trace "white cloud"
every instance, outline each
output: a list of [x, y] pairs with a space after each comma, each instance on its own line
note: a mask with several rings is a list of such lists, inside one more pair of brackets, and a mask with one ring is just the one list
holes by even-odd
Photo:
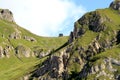
[[55, 36], [59, 34], [59, 32], [62, 32], [67, 33], [65, 32], [66, 30], [64, 29], [69, 29], [75, 20], [77, 20], [84, 12], [85, 14], [85, 10], [80, 4], [79, 6], [72, 2], [68, 0], [1, 0], [0, 3], [0, 7], [7, 8], [8, 8], [13, 11], [14, 15], [14, 17], [17, 23], [23, 27], [24, 27], [34, 33], [39, 35], [46, 36]]

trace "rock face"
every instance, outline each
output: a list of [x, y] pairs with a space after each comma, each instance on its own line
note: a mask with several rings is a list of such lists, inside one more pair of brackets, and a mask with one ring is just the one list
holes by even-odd
[[35, 77], [39, 77], [40, 80], [44, 79], [44, 77], [41, 77], [48, 71], [50, 71], [47, 76], [49, 76], [53, 78], [57, 78], [63, 75], [60, 74], [63, 72], [64, 68], [63, 61], [60, 57], [54, 56], [53, 57], [48, 59], [48, 60], [45, 61], [44, 66], [43, 66], [34, 72]]
[[[59, 78], [57, 79], [61, 78], [61, 79], [66, 75], [62, 75], [64, 74], [66, 69], [64, 68], [66, 67], [65, 64], [66, 66], [67, 55], [63, 54], [63, 51], [62, 53], [61, 51], [60, 56], [56, 56], [54, 55], [48, 58], [43, 64], [43, 66], [42, 66], [35, 71], [32, 75], [33, 77], [34, 75], [33, 79], [37, 77], [37, 78], [41, 80], [45, 79], [46, 80], [51, 79], [49, 80], [54, 80], [54, 78]], [[46, 77], [43, 76], [46, 75]], [[48, 73], [47, 75], [45, 74]]]
[[[120, 75], [118, 74], [115, 75], [111, 73], [116, 73], [117, 72], [117, 68], [113, 67], [114, 66], [115, 66], [117, 62], [117, 64], [120, 62], [118, 60], [108, 57], [109, 58], [104, 58], [102, 62], [100, 63], [102, 64], [97, 65], [93, 65], [88, 68], [86, 67], [90, 64], [88, 64], [84, 66], [85, 68], [84, 67], [83, 72], [82, 70], [79, 76], [82, 77], [80, 78], [85, 77], [91, 74], [94, 75], [95, 73], [96, 77], [92, 78], [96, 80], [99, 79], [101, 80], [100, 77], [105, 76], [108, 78], [106, 79], [113, 80], [119, 80], [118, 76]], [[87, 72], [86, 74], [86, 70], [88, 70]], [[115, 65], [114, 63], [115, 60]], [[119, 65], [116, 66], [118, 67]], [[106, 70], [108, 71], [105, 71]]]
[[75, 21], [74, 28], [73, 32], [71, 32], [69, 42], [71, 42], [79, 37], [81, 37], [86, 31], [86, 30], [90, 29], [89, 30], [96, 32], [100, 32], [106, 30], [107, 26], [105, 26], [104, 22], [109, 21], [110, 21], [110, 19], [106, 17], [102, 17], [102, 15], [97, 11], [93, 11], [95, 12], [91, 12], [86, 14], [76, 22]]
[[81, 26], [86, 25], [88, 25], [88, 28], [93, 31], [98, 32], [105, 30], [105, 25], [104, 27], [103, 22], [107, 21], [106, 20], [106, 18], [102, 17], [100, 13], [99, 15], [99, 12], [95, 11], [96, 12], [91, 12], [87, 15], [90, 15], [88, 17], [84, 16], [78, 20], [78, 22]]
[[12, 12], [7, 9], [0, 9], [0, 19], [1, 19], [11, 22], [15, 22], [13, 16]]

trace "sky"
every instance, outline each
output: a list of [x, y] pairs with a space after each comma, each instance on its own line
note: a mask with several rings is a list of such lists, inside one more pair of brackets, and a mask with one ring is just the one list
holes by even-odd
[[13, 15], [16, 23], [22, 27], [30, 31], [35, 34], [39, 35], [40, 36], [57, 36], [60, 34], [58, 33], [63, 33], [63, 35], [69, 35], [71, 31], [73, 31], [74, 26], [74, 22], [76, 21], [87, 12], [93, 11], [97, 9], [105, 8], [109, 7], [109, 4], [114, 0], [0, 0], [0, 8], [7, 9], [8, 9], [13, 12]]

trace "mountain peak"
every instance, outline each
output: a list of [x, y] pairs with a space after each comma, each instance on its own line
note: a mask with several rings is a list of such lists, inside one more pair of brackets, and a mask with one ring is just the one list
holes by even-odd
[[13, 16], [12, 12], [8, 9], [0, 9], [0, 19], [5, 20], [11, 22], [15, 22]]
[[115, 10], [120, 10], [120, 0], [116, 0], [112, 2], [109, 7]]

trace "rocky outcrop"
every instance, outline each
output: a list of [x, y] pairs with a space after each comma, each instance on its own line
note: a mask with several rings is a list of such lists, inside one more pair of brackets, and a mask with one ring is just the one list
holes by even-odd
[[81, 25], [77, 22], [75, 22], [74, 27], [73, 33], [72, 31], [70, 34], [70, 36], [68, 42], [71, 43], [72, 42], [76, 39], [81, 36], [85, 33], [86, 29], [82, 28], [84, 27], [80, 27]]
[[4, 47], [0, 46], [0, 58], [6, 57], [9, 58], [10, 56], [10, 51], [14, 49], [12, 48], [14, 47], [7, 45], [3, 48]]
[[55, 56], [53, 56], [53, 57], [46, 60], [43, 64], [44, 65], [40, 67], [42, 68], [37, 69], [34, 73], [33, 75], [36, 75], [33, 77], [39, 77], [40, 80], [44, 79], [43, 75], [44, 76], [47, 72], [49, 74], [45, 76], [47, 77], [48, 76], [52, 78], [50, 79], [55, 78], [57, 78], [62, 76], [62, 74], [60, 74], [64, 71], [64, 67], [62, 58]]
[[86, 14], [76, 22], [75, 23], [73, 32], [71, 32], [69, 40], [69, 44], [70, 43], [74, 40], [82, 36], [83, 34], [84, 36], [84, 33], [88, 30], [90, 30], [94, 32], [99, 32], [104, 31], [108, 28], [107, 27], [104, 23], [105, 22], [110, 22], [111, 21], [108, 17], [104, 16], [104, 17], [97, 11], [93, 11], [95, 12], [91, 12]]
[[115, 10], [120, 10], [120, 0], [115, 0], [115, 1], [111, 3], [109, 7]]
[[[102, 16], [101, 13], [100, 15], [98, 11], [94, 11], [96, 12], [91, 12], [87, 14], [78, 20], [78, 22], [81, 26], [88, 25], [89, 30], [96, 31], [94, 32], [99, 32], [105, 30], [106, 28], [106, 26], [102, 23], [104, 22], [108, 19], [107, 18]], [[88, 15], [90, 16], [87, 16]]]
[[16, 32], [14, 32], [8, 36], [10, 37], [8, 38], [13, 39], [21, 39], [21, 37], [20, 33]]
[[7, 9], [0, 9], [0, 19], [5, 20], [11, 22], [15, 22], [13, 16], [12, 12]]
[[[61, 77], [61, 79], [66, 75], [62, 75], [65, 73], [66, 69], [65, 70], [66, 64], [68, 62], [66, 62], [68, 58], [67, 55], [68, 57], [67, 53], [66, 56], [64, 51], [65, 51], [64, 49], [62, 53], [61, 51], [59, 56], [55, 55], [53, 55], [46, 60], [42, 65], [42, 66], [35, 71], [32, 76], [34, 77], [32, 78], [38, 77], [38, 79], [43, 80], [43, 79], [47, 80], [48, 79], [53, 80], [60, 79]], [[46, 74], [47, 72], [47, 76]]]
[[15, 52], [16, 56], [20, 58], [21, 57], [36, 57], [41, 59], [42, 58], [50, 54], [51, 51], [50, 50], [46, 51], [45, 51], [42, 49], [33, 49], [33, 50], [30, 48], [24, 45], [19, 45], [15, 48]]
[[24, 36], [24, 39], [32, 42], [36, 42], [36, 39], [32, 37], [26, 36]]
[[[99, 78], [104, 77], [105, 77], [110, 80], [119, 80], [119, 76], [118, 78], [119, 75], [117, 75], [119, 74], [115, 75], [112, 73], [116, 73], [118, 69], [115, 67], [113, 66], [115, 65], [119, 66], [118, 63], [119, 65], [119, 61], [115, 59], [108, 57], [103, 59], [102, 58], [101, 64], [100, 62], [98, 66], [98, 64], [96, 65], [91, 65], [91, 66], [88, 64], [85, 65], [79, 76], [81, 78], [86, 78], [84, 77], [88, 78], [85, 76], [95, 75], [95, 77], [91, 78], [95, 80], [99, 79], [102, 80]], [[90, 67], [87, 67], [88, 66]]]
[[33, 51], [34, 55], [38, 57], [38, 58], [42, 58], [50, 54], [52, 52], [49, 50], [45, 51], [42, 49], [34, 49]]
[[4, 47], [0, 46], [0, 58], [4, 57], [4, 53], [3, 48]]
[[[67, 45], [67, 47], [63, 48], [66, 50], [60, 50], [60, 51], [50, 55], [48, 59], [47, 59], [40, 68], [35, 71], [34, 72], [33, 77], [36, 77], [41, 80], [44, 79], [56, 80], [58, 79], [73, 80], [71, 79], [80, 80], [84, 79], [87, 80], [87, 79], [89, 80], [88, 76], [90, 76], [94, 75], [91, 80], [102, 80], [101, 77], [105, 77], [110, 80], [119, 80], [119, 71], [118, 67], [120, 66], [119, 56], [118, 59], [110, 58], [110, 56], [101, 57], [102, 55], [100, 56], [99, 56], [102, 52], [103, 54], [107, 55], [104, 52], [111, 49], [111, 48], [115, 47], [116, 43], [119, 44], [120, 42], [120, 31], [118, 31], [118, 28], [114, 30], [111, 30], [111, 25], [109, 28], [109, 25], [105, 24], [106, 23], [110, 24], [113, 23], [111, 18], [106, 15], [107, 14], [103, 15], [99, 10], [95, 10], [97, 11], [90, 12], [86, 14], [76, 22], [75, 22], [74, 26], [74, 30], [70, 34], [69, 41], [68, 39], [69, 45]], [[90, 40], [85, 40], [87, 38], [85, 37], [84, 39], [84, 37], [88, 31], [93, 33], [97, 35], [90, 41], [90, 42], [85, 45], [82, 45], [81, 41], [83, 40], [88, 41]], [[92, 34], [87, 34], [89, 38]], [[91, 60], [96, 56], [99, 55], [95, 59]], [[109, 30], [110, 28], [110, 31], [107, 30]], [[79, 44], [80, 42], [81, 44]]]
[[9, 58], [10, 56], [10, 51], [13, 50], [13, 47], [8, 45], [4, 48], [4, 55]]
[[71, 43], [73, 42], [74, 38], [73, 32], [71, 32], [69, 38], [68, 42]]
[[22, 45], [18, 45], [15, 49], [16, 55], [19, 57], [25, 56], [26, 57], [30, 57], [31, 53], [31, 49], [27, 47]]

